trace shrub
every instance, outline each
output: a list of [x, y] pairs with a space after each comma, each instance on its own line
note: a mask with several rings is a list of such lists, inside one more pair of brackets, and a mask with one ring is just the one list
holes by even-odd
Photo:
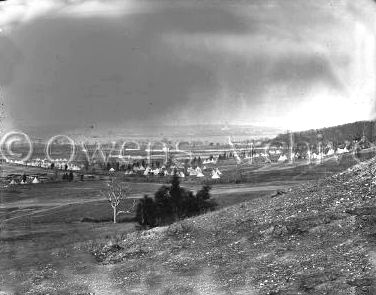
[[175, 174], [171, 182], [171, 187], [163, 186], [159, 188], [154, 197], [154, 200], [146, 196], [140, 200], [137, 206], [137, 212], [136, 219], [142, 227], [152, 227], [158, 225], [170, 224], [177, 220], [202, 214], [215, 209], [217, 205], [215, 201], [211, 197], [210, 192], [211, 186], [205, 185], [199, 190], [195, 196], [193, 192], [184, 189], [180, 187], [179, 180]]
[[156, 225], [157, 219], [156, 221], [157, 215], [157, 209], [155, 201], [151, 198], [146, 195], [145, 195], [143, 199], [140, 200], [137, 206], [136, 213], [136, 219], [139, 224], [144, 227], [148, 226], [153, 227]]

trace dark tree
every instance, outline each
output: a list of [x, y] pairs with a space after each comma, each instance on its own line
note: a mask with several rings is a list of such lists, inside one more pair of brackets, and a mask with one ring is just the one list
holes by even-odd
[[184, 191], [183, 196], [183, 217], [191, 217], [199, 214], [199, 205], [195, 196], [192, 191]]
[[73, 173], [71, 170], [69, 173], [68, 179], [69, 181], [73, 181], [74, 177]]
[[137, 206], [136, 213], [136, 219], [139, 224], [144, 227], [152, 227], [156, 226], [157, 222], [157, 207], [155, 201], [151, 198], [144, 194], [144, 198], [140, 200]]
[[198, 209], [200, 214], [210, 211], [214, 210], [217, 205], [216, 203], [211, 197], [210, 193], [211, 187], [207, 185], [206, 185], [202, 187], [202, 189], [197, 192], [196, 197], [198, 204]]
[[144, 227], [148, 226], [152, 227], [158, 225], [169, 224], [179, 219], [195, 216], [215, 209], [217, 204], [211, 197], [210, 192], [211, 186], [203, 186], [201, 190], [198, 191], [196, 195], [191, 191], [189, 191], [180, 187], [179, 177], [175, 174], [172, 179], [170, 186], [163, 186], [159, 188], [154, 197], [154, 200], [146, 196], [140, 200], [137, 206], [137, 211], [136, 218], [139, 224]]
[[170, 193], [170, 188], [167, 186], [161, 186], [155, 194], [155, 198], [156, 208], [158, 218], [157, 219], [158, 224], [164, 224], [173, 221], [173, 213], [174, 213], [172, 201]]
[[170, 193], [173, 209], [174, 214], [176, 219], [181, 218], [183, 213], [183, 191], [180, 186], [180, 183], [179, 178], [176, 173], [175, 173], [171, 181]]

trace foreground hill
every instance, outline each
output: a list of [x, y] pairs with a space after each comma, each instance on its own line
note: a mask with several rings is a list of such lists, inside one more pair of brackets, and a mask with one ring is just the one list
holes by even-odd
[[168, 227], [157, 228], [147, 231], [129, 234], [126, 239], [118, 244], [107, 245], [93, 250], [98, 262], [111, 265], [113, 279], [115, 283], [129, 294], [336, 294], [376, 294], [375, 270], [376, 262], [376, 211], [374, 173], [376, 169], [376, 160], [372, 159], [321, 181], [293, 187], [287, 193], [281, 193], [270, 199], [258, 199], [227, 208], [220, 211], [176, 223]]

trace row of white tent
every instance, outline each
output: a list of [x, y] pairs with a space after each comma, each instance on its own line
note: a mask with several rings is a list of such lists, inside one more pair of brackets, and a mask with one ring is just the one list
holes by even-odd
[[[46, 160], [37, 159], [30, 161], [12, 160], [7, 160], [8, 163], [16, 164], [26, 166], [45, 168], [47, 169], [51, 167], [51, 162], [50, 162]], [[55, 168], [62, 170], [65, 170], [65, 166], [67, 165], [67, 170], [78, 171], [82, 170], [81, 169], [80, 167], [74, 164], [69, 163], [65, 162], [59, 162], [55, 160], [54, 162]]]
[[[341, 154], [350, 152], [350, 150], [346, 147], [342, 149], [338, 147], [336, 151], [332, 148], [331, 148], [324, 154], [327, 156], [333, 155], [336, 154]], [[268, 153], [271, 154], [282, 154], [282, 151], [280, 150], [269, 150]], [[253, 156], [256, 157], [265, 157], [268, 155], [265, 153], [257, 153]], [[308, 154], [310, 154], [313, 152], [308, 151]]]
[[[326, 153], [317, 153], [308, 151], [307, 154], [308, 158], [311, 159], [321, 159], [325, 156], [332, 156], [340, 154], [348, 153], [350, 152], [346, 147], [343, 149], [338, 148], [335, 152], [333, 148], [329, 149]], [[287, 155], [283, 154], [282, 154], [278, 151], [277, 150], [276, 154], [280, 154], [280, 155], [277, 161], [280, 162], [284, 162], [288, 160], [288, 159]], [[253, 156], [255, 157], [261, 157], [268, 158], [268, 155], [265, 153], [258, 153]], [[294, 158], [298, 158], [299, 156], [299, 154], [297, 152], [294, 156]]]
[[201, 163], [206, 164], [216, 164], [218, 159], [219, 158], [213, 158], [211, 159], [206, 159]]
[[[175, 173], [175, 169], [171, 169], [169, 173], [168, 169], [162, 168], [151, 169], [150, 167], [146, 167], [142, 175], [147, 176], [151, 174], [158, 175], [162, 174], [165, 176], [173, 176]], [[193, 168], [191, 167], [187, 169], [189, 176], [195, 176], [199, 178], [204, 177], [205, 177], [201, 168], [199, 167]], [[216, 168], [212, 170], [211, 174], [211, 178], [214, 179], [218, 179], [222, 173], [218, 168]], [[133, 170], [125, 171], [125, 175], [131, 175], [137, 173]], [[180, 177], [185, 177], [184, 171], [180, 171], [176, 174]], [[112, 172], [115, 172], [115, 169], [112, 168], [108, 171]], [[204, 165], [203, 170], [207, 169]]]
[[[39, 184], [40, 182], [37, 177], [33, 177], [35, 178], [30, 182], [33, 184]], [[13, 185], [14, 185], [18, 184], [14, 179], [8, 184]], [[24, 185], [24, 184], [28, 184], [28, 182], [24, 182], [22, 179], [21, 182], [19, 184]]]

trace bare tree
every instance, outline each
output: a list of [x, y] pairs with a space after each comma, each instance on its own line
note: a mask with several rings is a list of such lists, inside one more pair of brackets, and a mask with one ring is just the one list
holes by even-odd
[[119, 214], [126, 213], [124, 214], [130, 213], [135, 206], [135, 200], [134, 200], [132, 208], [126, 211], [118, 211], [118, 207], [122, 201], [123, 201], [129, 197], [130, 189], [128, 185], [124, 183], [113, 177], [112, 177], [107, 185], [107, 188], [104, 190], [102, 190], [102, 194], [106, 197], [110, 204], [113, 210], [113, 222], [116, 223], [117, 221], [117, 217]]

